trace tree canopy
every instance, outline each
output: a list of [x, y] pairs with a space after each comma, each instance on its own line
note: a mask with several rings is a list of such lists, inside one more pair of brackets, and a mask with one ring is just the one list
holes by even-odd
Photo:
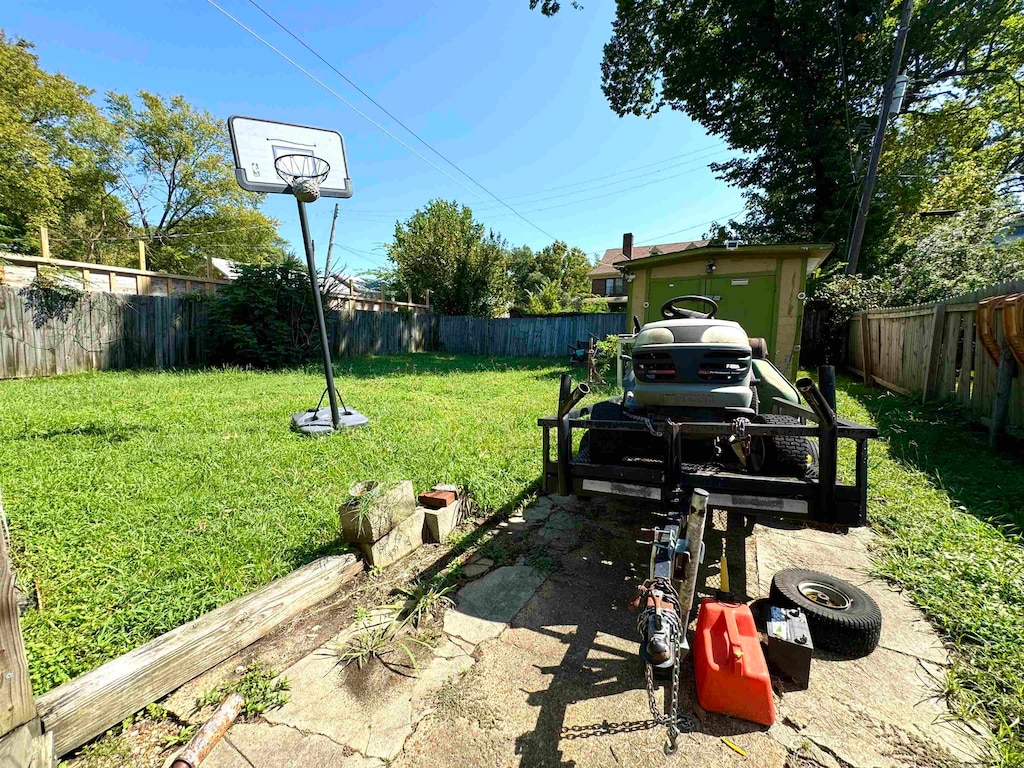
[[511, 299], [511, 286], [508, 274], [508, 250], [505, 241], [473, 218], [472, 210], [453, 201], [433, 200], [404, 222], [396, 222], [393, 242], [387, 246], [388, 257], [396, 265], [394, 281], [408, 287], [414, 295], [423, 295], [428, 288], [431, 292], [431, 303], [443, 314], [493, 317], [506, 311]]
[[513, 249], [509, 259], [509, 269], [514, 291], [514, 305], [533, 314], [547, 314], [581, 309], [582, 301], [591, 296], [591, 284], [586, 275], [592, 266], [586, 254], [580, 248], [572, 247], [561, 241], [555, 242], [536, 252], [525, 246]]
[[[742, 155], [711, 167], [725, 180], [743, 190], [747, 203], [746, 217], [730, 227], [746, 240], [832, 240], [843, 255], [851, 219], [859, 198], [865, 163], [890, 60], [899, 4], [848, 0], [823, 5], [806, 0], [778, 3], [761, 0], [618, 0], [612, 38], [603, 49], [603, 90], [614, 112], [652, 117], [663, 107], [683, 111]], [[978, 209], [1011, 201], [1024, 190], [1024, 90], [1024, 14], [1020, 0], [929, 0], [915, 4], [904, 63], [909, 80], [901, 114], [890, 123], [861, 265], [868, 275], [887, 271], [902, 258], [892, 247], [897, 234], [935, 224], [918, 220], [918, 212], [933, 208]], [[540, 8], [547, 14], [558, 12], [558, 2], [544, 2]]]
[[114, 264], [132, 264], [138, 255], [133, 238], [147, 239], [150, 269], [193, 274], [204, 269], [207, 254], [245, 262], [279, 262], [288, 252], [276, 231], [277, 223], [259, 211], [261, 196], [241, 190], [234, 181], [226, 124], [177, 95], [167, 98], [141, 91], [135, 99], [111, 91], [100, 109], [91, 100], [93, 92], [59, 74], [42, 71], [29, 41], [0, 35], [0, 159], [0, 242], [11, 250], [33, 252], [38, 249], [38, 225], [50, 227], [53, 254], [68, 259]]

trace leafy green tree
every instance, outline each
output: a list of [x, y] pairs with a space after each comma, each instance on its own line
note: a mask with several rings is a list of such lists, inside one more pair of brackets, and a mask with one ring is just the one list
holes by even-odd
[[[618, 0], [612, 38], [604, 50], [603, 89], [614, 112], [652, 116], [665, 107], [684, 111], [743, 155], [713, 166], [722, 178], [744, 190], [748, 211], [736, 234], [748, 240], [834, 240], [842, 245], [859, 193], [860, 179], [889, 62], [899, 3], [857, 0], [825, 5], [807, 0], [782, 3], [742, 0]], [[934, 186], [970, 146], [987, 148], [1012, 143], [990, 154], [1006, 154], [1004, 162], [972, 169], [989, 174], [974, 189], [1020, 184], [1020, 154], [1014, 155], [1019, 112], [1024, 18], [1019, 0], [932, 0], [916, 4], [905, 60], [910, 82], [904, 102], [907, 116], [896, 120], [891, 133], [913, 132], [922, 187]], [[894, 208], [880, 183], [866, 248], [878, 248], [906, 220], [906, 210]], [[981, 109], [968, 120], [975, 128], [972, 140], [954, 135], [961, 129], [954, 116]], [[985, 104], [997, 89], [1009, 94], [997, 104]], [[898, 188], [903, 172], [892, 174], [887, 188]], [[558, 12], [557, 1], [542, 3], [544, 13]], [[945, 128], [927, 126], [934, 118], [945, 122]], [[909, 195], [907, 207], [919, 202]], [[937, 133], [923, 144], [916, 140]]]
[[0, 32], [0, 145], [0, 208], [7, 230], [7, 240], [14, 250], [34, 251], [38, 246], [37, 226], [41, 224], [53, 225], [72, 214], [89, 210], [89, 199], [102, 194], [106, 175], [97, 170], [109, 132], [109, 126], [99, 111], [89, 100], [91, 91], [59, 74], [50, 74], [40, 68], [31, 42]]
[[[242, 190], [234, 180], [230, 148], [225, 125], [207, 112], [196, 109], [179, 95], [167, 99], [141, 90], [136, 101], [123, 94], [109, 93], [106, 108], [119, 140], [111, 156], [110, 167], [139, 231], [149, 240], [149, 266], [160, 271], [191, 273], [201, 271], [206, 263], [202, 243], [209, 242], [220, 249], [216, 255], [253, 263], [274, 263], [286, 254], [276, 233], [276, 222], [258, 211], [261, 195]], [[205, 232], [215, 232], [216, 238], [207, 241]]]
[[504, 240], [496, 233], [487, 231], [484, 225], [474, 220], [471, 209], [453, 201], [433, 200], [404, 222], [396, 222], [394, 241], [387, 246], [388, 257], [395, 264], [394, 281], [411, 289], [414, 296], [420, 296], [430, 289], [432, 306], [441, 314], [491, 317], [505, 313], [513, 296], [508, 272], [509, 252]]
[[583, 300], [591, 295], [591, 284], [587, 274], [592, 266], [585, 252], [559, 240], [536, 252], [525, 246], [511, 250], [509, 272], [514, 286], [514, 305], [534, 314], [547, 314], [580, 309]]

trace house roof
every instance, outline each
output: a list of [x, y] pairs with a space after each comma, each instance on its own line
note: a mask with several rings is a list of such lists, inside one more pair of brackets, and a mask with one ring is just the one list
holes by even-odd
[[[697, 240], [639, 246], [634, 246], [632, 250], [632, 261], [636, 261], [650, 256], [653, 249], [657, 249], [660, 254], [675, 253], [695, 248], [706, 247], [711, 241], [705, 240]], [[607, 249], [600, 261], [588, 274], [588, 278], [595, 279], [620, 276], [618, 270], [613, 267], [614, 263], [623, 261], [625, 257], [621, 248]]]

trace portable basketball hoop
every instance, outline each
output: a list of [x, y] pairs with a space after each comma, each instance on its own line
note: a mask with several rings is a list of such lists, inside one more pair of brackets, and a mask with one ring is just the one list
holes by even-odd
[[[296, 198], [321, 345], [329, 406], [322, 407], [324, 394], [315, 408], [292, 415], [292, 428], [305, 435], [321, 435], [368, 424], [367, 417], [345, 406], [335, 387], [326, 325], [305, 206], [321, 197], [352, 197], [352, 188], [348, 174], [342, 137], [335, 131], [236, 116], [228, 120], [234, 158], [236, 179], [242, 188], [250, 191], [290, 194]], [[279, 182], [265, 174], [269, 166], [273, 166]]]

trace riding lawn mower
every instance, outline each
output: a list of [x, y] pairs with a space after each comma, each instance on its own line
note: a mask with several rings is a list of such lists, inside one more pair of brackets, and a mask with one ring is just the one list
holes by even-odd
[[[749, 519], [785, 519], [837, 528], [866, 525], [867, 477], [867, 440], [877, 436], [877, 430], [838, 417], [835, 408], [810, 378], [799, 378], [795, 386], [770, 362], [764, 339], [751, 339], [738, 323], [716, 317], [718, 306], [712, 298], [690, 295], [673, 298], [661, 307], [662, 320], [642, 325], [634, 317], [631, 354], [621, 356], [625, 366], [622, 396], [577, 408], [590, 389], [584, 382], [574, 387], [569, 375], [562, 375], [557, 415], [537, 420], [543, 429], [544, 491], [568, 496], [628, 498], [645, 502], [662, 520], [641, 543], [650, 545], [649, 574], [629, 605], [639, 612], [640, 655], [644, 663], [652, 715], [669, 730], [668, 752], [674, 750], [681, 722], [677, 709], [680, 663], [689, 651], [686, 635], [697, 586], [697, 571], [703, 556], [704, 530], [709, 510], [722, 510]], [[837, 483], [837, 445], [840, 438], [854, 440], [856, 447], [853, 484]], [[653, 689], [656, 678], [669, 681], [671, 695], [667, 713], [656, 712]], [[555, 433], [556, 453], [551, 457], [551, 431]], [[573, 430], [584, 432], [576, 449]]]

